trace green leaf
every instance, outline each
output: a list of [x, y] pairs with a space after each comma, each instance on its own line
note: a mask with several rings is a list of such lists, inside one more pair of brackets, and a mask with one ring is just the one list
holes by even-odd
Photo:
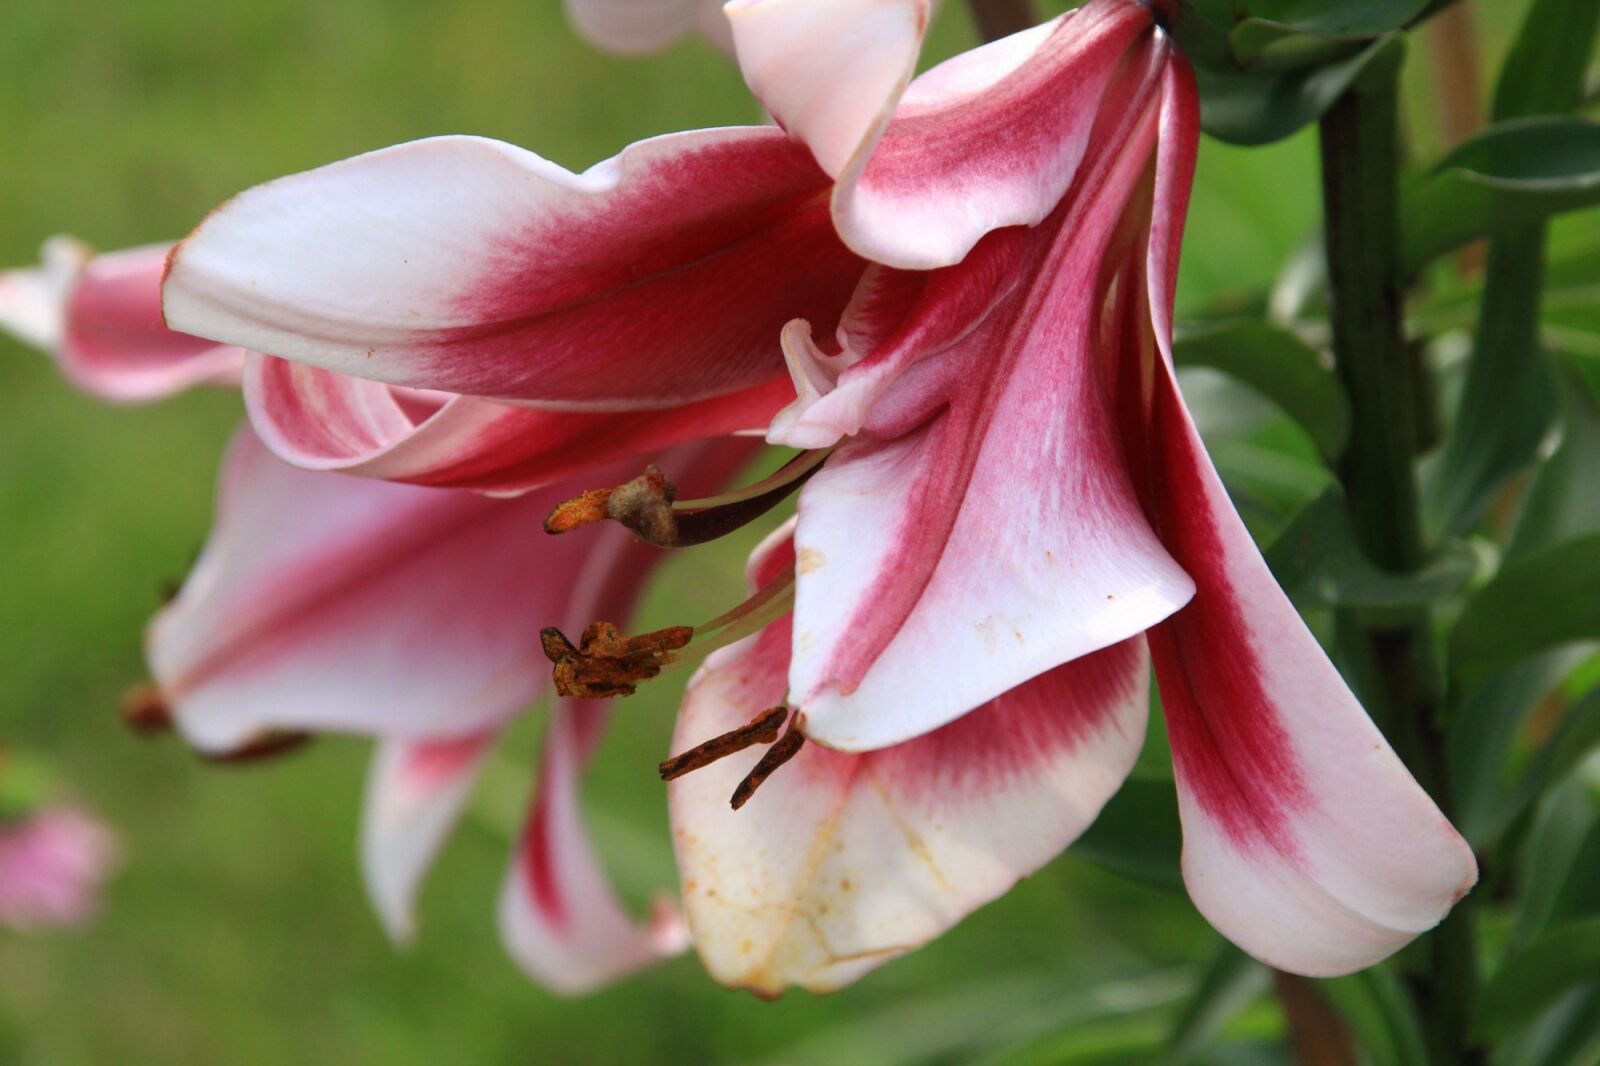
[[1486, 269], [1486, 288], [1474, 341], [1474, 347], [1451, 432], [1436, 462], [1428, 467], [1423, 485], [1424, 526], [1430, 539], [1466, 533], [1476, 525], [1506, 482], [1532, 464], [1554, 425], [1558, 403], [1555, 373], [1540, 344], [1539, 319], [1543, 281], [1544, 236], [1540, 225], [1528, 231], [1499, 236], [1490, 247]]
[[1244, 73], [1201, 67], [1195, 69], [1202, 102], [1203, 130], [1222, 141], [1243, 145], [1260, 145], [1280, 140], [1320, 117], [1337, 98], [1370, 71], [1375, 73], [1387, 64], [1398, 64], [1406, 51], [1404, 40], [1399, 34], [1389, 34], [1353, 55], [1331, 64], [1277, 73]]
[[1269, 988], [1270, 978], [1267, 968], [1232, 945], [1225, 942], [1208, 965], [1194, 993], [1178, 1015], [1168, 1042], [1166, 1061], [1174, 1065], [1191, 1061], [1197, 1054], [1215, 1041], [1225, 1025], [1235, 1016]]
[[1373, 1066], [1427, 1066], [1428, 1057], [1414, 1001], [1393, 973], [1387, 967], [1377, 966], [1346, 977], [1320, 982], [1318, 986], [1349, 1026], [1368, 1055]]
[[1551, 787], [1559, 783], [1600, 745], [1600, 690], [1594, 690], [1566, 709], [1558, 726], [1519, 778], [1512, 796], [1499, 813], [1498, 822], [1502, 827], [1517, 818]]
[[1331, 487], [1300, 512], [1266, 552], [1267, 563], [1286, 592], [1301, 607], [1321, 605], [1360, 609], [1399, 609], [1434, 603], [1465, 588], [1476, 571], [1478, 561], [1467, 545], [1457, 542], [1448, 545], [1412, 574], [1397, 574], [1381, 569], [1365, 557], [1356, 542], [1340, 490]]
[[1432, 259], [1477, 238], [1509, 233], [1535, 225], [1556, 214], [1600, 203], [1600, 125], [1577, 117], [1535, 117], [1500, 122], [1458, 146], [1407, 192], [1402, 201], [1403, 261], [1408, 274], [1415, 275]]
[[1073, 846], [1071, 853], [1127, 878], [1159, 888], [1182, 890], [1182, 877], [1179, 864], [1182, 842], [1175, 787], [1171, 778], [1135, 771]]
[[1600, 533], [1590, 533], [1531, 553], [1505, 566], [1493, 580], [1469, 599], [1450, 637], [1450, 662], [1455, 675], [1468, 682], [1476, 682], [1530, 654], [1574, 641], [1600, 639]]
[[1568, 922], [1556, 927], [1531, 947], [1510, 957], [1487, 983], [1480, 997], [1475, 1018], [1475, 1030], [1478, 1038], [1487, 1041], [1498, 1040], [1531, 1021], [1573, 988], [1595, 978], [1600, 972], [1600, 916]]
[[1514, 951], [1521, 951], [1537, 940], [1551, 923], [1582, 916], [1593, 901], [1585, 898], [1585, 889], [1600, 861], [1600, 806], [1584, 781], [1573, 779], [1550, 792], [1540, 804], [1518, 862], [1520, 891], [1508, 946]]
[[1194, 326], [1179, 326], [1174, 341], [1174, 358], [1179, 366], [1206, 366], [1223, 372], [1259, 391], [1303, 427], [1324, 457], [1331, 461], [1342, 452], [1349, 433], [1349, 406], [1341, 386], [1322, 354], [1287, 329], [1254, 319], [1239, 319]]
[[1576, 110], [1582, 96], [1585, 78], [1600, 21], [1600, 7], [1591, 0], [1533, 0], [1507, 57], [1498, 80], [1492, 112], [1495, 121], [1531, 115], [1561, 113]]
[[1591, 1066], [1600, 1061], [1600, 981], [1569, 995], [1531, 1035], [1533, 1039], [1520, 1061], [1536, 1066]]
[[1404, 26], [1425, 8], [1427, 0], [1259, 0], [1249, 5], [1249, 16], [1239, 21], [1229, 35], [1235, 57], [1241, 66], [1254, 70], [1287, 70], [1324, 63], [1351, 53], [1354, 46]]

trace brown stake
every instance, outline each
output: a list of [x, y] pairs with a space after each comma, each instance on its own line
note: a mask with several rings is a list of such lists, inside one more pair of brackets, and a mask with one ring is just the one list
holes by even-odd
[[670, 781], [758, 743], [771, 743], [779, 738], [780, 730], [788, 714], [788, 708], [780, 705], [763, 711], [744, 725], [698, 745], [661, 763], [659, 767], [661, 780]]

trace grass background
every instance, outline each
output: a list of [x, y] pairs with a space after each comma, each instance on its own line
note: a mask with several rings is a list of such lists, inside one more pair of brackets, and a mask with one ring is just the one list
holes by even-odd
[[[1133, 1035], [1158, 1040], [1196, 967], [1219, 942], [1181, 897], [1159, 895], [1066, 856], [937, 942], [831, 998], [794, 993], [771, 1005], [712, 985], [690, 956], [587, 1000], [558, 1000], [526, 981], [503, 956], [494, 933], [493, 904], [525, 792], [535, 740], [526, 724], [504, 751], [427, 887], [419, 946], [402, 954], [386, 943], [361, 894], [353, 846], [367, 744], [326, 738], [295, 757], [243, 769], [202, 766], [175, 743], [127, 736], [112, 714], [120, 690], [141, 676], [139, 634], [164, 582], [180, 576], [207, 530], [213, 470], [240, 403], [231, 392], [200, 392], [149, 408], [112, 409], [73, 393], [38, 354], [0, 337], [0, 739], [52, 757], [76, 793], [117, 825], [128, 854], [98, 923], [81, 932], [37, 938], [0, 933], [0, 1063], [489, 1063], [974, 1061], [1060, 1029], [1087, 1055]], [[267, 5], [246, 0], [12, 0], [0, 9], [0, 264], [28, 264], [45, 236], [69, 231], [106, 250], [179, 237], [221, 199], [262, 180], [412, 137], [468, 131], [524, 144], [568, 166], [583, 167], [652, 132], [757, 118], [731, 63], [696, 40], [644, 61], [599, 56], [570, 35], [555, 0], [281, 0]], [[1264, 284], [1316, 225], [1315, 143], [1305, 134], [1264, 150], [1204, 144], [1179, 297], [1187, 310]], [[629, 703], [588, 787], [590, 817], [628, 892], [639, 900], [673, 880], [662, 797], [652, 769], [667, 739], [675, 695], [663, 686]], [[702, 616], [735, 595], [744, 542], [675, 558], [647, 605], [652, 620]], [[968, 46], [972, 31], [958, 3], [948, 2], [936, 26], [931, 56]], [[1269, 1006], [1239, 1024], [1263, 1061], [1275, 1061], [1277, 1018]], [[1491, 53], [1516, 11], [1483, 11]], [[1417, 109], [1426, 114], [1426, 80], [1413, 70]]]

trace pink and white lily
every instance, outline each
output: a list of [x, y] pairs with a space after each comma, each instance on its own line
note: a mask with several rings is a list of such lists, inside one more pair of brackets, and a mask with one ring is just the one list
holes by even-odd
[[[1391, 751], [1272, 578], [1221, 486], [1177, 389], [1169, 350], [1176, 264], [1199, 130], [1192, 75], [1145, 4], [1104, 0], [910, 78], [927, 9], [916, 0], [749, 0], [728, 7], [746, 76], [783, 127], [695, 131], [646, 140], [579, 176], [511, 146], [462, 137], [416, 142], [261, 186], [219, 209], [175, 252], [164, 295], [176, 327], [316, 366], [261, 374], [251, 410], [266, 439], [295, 461], [395, 477], [371, 464], [393, 446], [334, 372], [522, 405], [526, 418], [583, 418], [605, 408], [649, 432], [693, 404], [731, 403], [794, 382], [768, 439], [828, 453], [800, 493], [792, 549], [773, 544], [756, 575], [793, 584], [793, 617], [714, 659], [690, 688], [682, 740], [704, 739], [779, 703], [808, 745], [759, 800], [734, 815], [720, 802], [756, 756], [735, 756], [673, 784], [674, 827], [693, 938], [716, 977], [760, 990], [834, 987], [934, 935], [1066, 846], [1114, 791], [1139, 748], [1147, 655], [1153, 659], [1173, 749], [1185, 835], [1184, 873], [1196, 905], [1229, 938], [1272, 965], [1317, 976], [1366, 967], [1433, 925], [1476, 878], [1471, 852]], [[508, 425], [505, 434], [462, 432], [432, 446], [426, 475], [437, 484], [539, 451]]]
[[67, 805], [45, 806], [15, 820], [0, 820], [0, 927], [22, 932], [83, 925], [92, 919], [99, 907], [102, 884], [114, 868], [119, 850], [113, 833], [98, 819], [78, 807]]
[[[615, 529], [592, 541], [550, 540], [539, 528], [550, 507], [585, 484], [569, 480], [511, 499], [299, 470], [278, 459], [245, 427], [230, 445], [223, 467], [214, 531], [185, 585], [149, 626], [147, 653], [159, 706], [198, 750], [223, 759], [272, 749], [305, 732], [348, 732], [378, 738], [362, 825], [361, 858], [371, 896], [388, 932], [402, 943], [413, 936], [415, 897], [433, 857], [456, 823], [501, 731], [550, 688], [538, 631], [554, 617], [574, 625], [591, 616], [625, 617], [658, 555]], [[685, 948], [684, 926], [674, 907], [662, 905], [642, 923], [631, 918], [614, 893], [582, 826], [577, 781], [607, 720], [607, 708], [561, 699], [551, 709], [534, 795], [502, 892], [499, 918], [508, 950], [531, 975], [558, 992], [581, 992]], [[62, 281], [46, 286], [39, 271], [0, 273], [0, 325], [77, 361], [81, 352], [59, 338], [90, 335], [104, 342], [74, 380], [121, 400], [152, 399], [204, 379], [221, 363], [238, 379], [246, 353], [164, 331], [159, 322], [163, 247], [75, 260]], [[350, 389], [425, 443], [437, 419], [470, 407], [435, 396], [355, 382]], [[684, 444], [664, 457], [693, 462], [710, 479], [725, 479], [751, 455], [756, 440]], [[595, 454], [625, 454], [638, 434], [552, 461], [571, 469], [593, 464]], [[698, 436], [708, 423], [685, 418], [645, 445]], [[613, 462], [591, 476], [618, 479], [635, 468]], [[549, 479], [526, 465], [517, 472], [517, 485]], [[769, 401], [753, 415], [758, 425], [773, 406]]]

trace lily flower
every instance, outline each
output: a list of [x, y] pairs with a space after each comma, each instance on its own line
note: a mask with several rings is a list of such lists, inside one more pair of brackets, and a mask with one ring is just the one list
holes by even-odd
[[[783, 127], [706, 130], [652, 138], [579, 175], [509, 145], [463, 137], [414, 142], [257, 187], [216, 211], [174, 253], [163, 293], [173, 326], [320, 368], [263, 370], [251, 391], [262, 434], [293, 461], [387, 476], [347, 374], [573, 418], [607, 408], [648, 435], [690, 404], [731, 403], [793, 381], [768, 439], [806, 449], [766, 490], [799, 492], [791, 564], [765, 568], [744, 620], [774, 624], [711, 662], [689, 691], [684, 758], [671, 761], [676, 836], [693, 939], [718, 978], [769, 993], [791, 983], [829, 989], [924, 941], [1047, 860], [1087, 824], [1132, 764], [1148, 645], [1174, 750], [1189, 890], [1199, 909], [1230, 939], [1273, 966], [1314, 976], [1352, 971], [1382, 958], [1437, 922], [1476, 877], [1471, 852], [1395, 756], [1274, 581], [1228, 499], [1178, 392], [1169, 350], [1176, 265], [1199, 131], [1193, 76], [1146, 4], [1103, 0], [910, 78], [928, 11], [919, 0], [751, 0], [728, 7], [745, 76]], [[583, 642], [553, 641], [558, 676], [576, 693], [663, 653], [660, 633], [631, 643], [592, 627]], [[573, 500], [665, 544], [684, 544], [668, 486]], [[436, 446], [429, 469], [439, 483], [539, 450], [519, 435], [461, 433]], [[790, 798], [749, 797], [764, 781]]]
[[0, 926], [21, 932], [84, 925], [98, 910], [101, 886], [115, 864], [119, 848], [113, 835], [97, 818], [75, 806], [61, 804], [42, 807], [15, 819], [0, 819]]
[[[379, 741], [368, 782], [360, 851], [369, 892], [388, 932], [401, 943], [415, 935], [415, 896], [435, 854], [453, 829], [501, 731], [549, 690], [549, 666], [540, 649], [539, 628], [556, 616], [574, 625], [599, 614], [625, 617], [659, 555], [615, 529], [597, 541], [551, 541], [538, 530], [545, 513], [587, 482], [562, 481], [512, 499], [300, 470], [278, 459], [245, 426], [235, 437], [224, 460], [213, 535], [183, 586], [150, 624], [146, 655], [156, 683], [130, 700], [127, 712], [135, 727], [174, 725], [202, 753], [217, 760], [260, 757], [324, 731], [371, 735]], [[534, 795], [500, 898], [500, 925], [510, 954], [534, 977], [558, 992], [581, 992], [685, 948], [684, 926], [674, 907], [662, 903], [643, 922], [632, 919], [612, 890], [583, 826], [577, 799], [579, 777], [605, 727], [607, 707], [560, 699], [551, 707]], [[48, 245], [47, 264], [75, 254], [53, 284], [41, 270], [0, 272], [0, 326], [71, 360], [73, 380], [120, 401], [149, 400], [229, 370], [237, 380], [246, 353], [166, 331], [160, 324], [160, 276], [168, 245], [88, 258], [63, 239]], [[757, 439], [684, 444], [661, 461], [692, 461], [715, 488], [751, 456]], [[448, 409], [468, 411], [437, 396], [384, 388], [364, 400], [414, 431]], [[541, 472], [525, 465], [513, 473], [519, 487], [548, 476], [548, 461]], [[592, 476], [618, 478], [635, 467], [613, 461]], [[97, 337], [93, 360], [86, 360], [72, 337]], [[592, 453], [573, 453], [567, 466], [593, 464]], [[691, 415], [677, 439], [699, 434]], [[629, 436], [610, 445], [624, 455]]]

